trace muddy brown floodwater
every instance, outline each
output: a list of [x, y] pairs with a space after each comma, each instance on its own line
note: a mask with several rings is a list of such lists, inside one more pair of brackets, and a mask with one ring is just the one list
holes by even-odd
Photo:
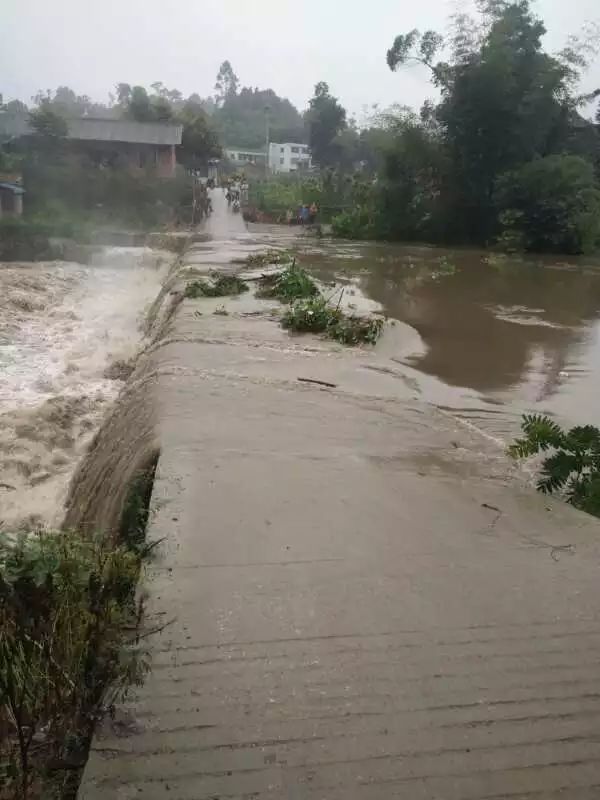
[[135, 356], [142, 342], [145, 313], [158, 294], [172, 256], [163, 252], [128, 247], [103, 249], [86, 265], [71, 262], [19, 263], [0, 264], [0, 530], [60, 525], [69, 482], [77, 465], [106, 412], [124, 386], [122, 364]]
[[362, 294], [379, 304], [387, 315], [399, 321], [388, 328], [377, 349], [398, 364], [403, 382], [412, 385], [415, 396], [466, 420], [503, 444], [518, 432], [522, 412], [550, 413], [565, 424], [599, 423], [598, 399], [600, 390], [600, 259], [518, 258], [470, 250], [451, 250], [426, 247], [324, 241], [297, 247], [320, 279], [342, 283], [360, 308]]

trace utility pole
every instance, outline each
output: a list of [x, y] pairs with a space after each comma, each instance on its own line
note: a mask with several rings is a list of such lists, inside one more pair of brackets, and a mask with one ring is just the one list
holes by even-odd
[[267, 105], [264, 110], [265, 114], [265, 177], [268, 177], [269, 173], [269, 163], [270, 131], [270, 116], [269, 118], [270, 107]]

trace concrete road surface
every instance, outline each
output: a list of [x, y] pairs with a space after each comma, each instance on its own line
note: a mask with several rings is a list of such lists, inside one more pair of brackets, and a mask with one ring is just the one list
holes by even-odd
[[[96, 739], [80, 793], [81, 800], [141, 798], [148, 800], [305, 800], [485, 800], [586, 800], [600, 797], [600, 554], [598, 521], [527, 489], [497, 447], [444, 413], [413, 401], [393, 368], [370, 349], [344, 349], [317, 339], [290, 337], [273, 320], [272, 304], [245, 297], [225, 300], [228, 317], [211, 313], [223, 300], [185, 300], [155, 354], [161, 451], [149, 537], [166, 539], [149, 584], [149, 625], [170, 623], [152, 641], [152, 670], [143, 688]], [[216, 202], [216, 240], [193, 248], [185, 259], [200, 271], [256, 244], [241, 228], [231, 242], [225, 209]], [[298, 377], [336, 382], [335, 389], [299, 381]]]

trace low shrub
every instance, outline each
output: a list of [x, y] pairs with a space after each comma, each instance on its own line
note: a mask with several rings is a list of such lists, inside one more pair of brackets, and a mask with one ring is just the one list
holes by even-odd
[[135, 548], [103, 537], [91, 538], [73, 531], [65, 532], [41, 532], [16, 535], [0, 534], [0, 784], [10, 792], [7, 796], [24, 800], [35, 797], [62, 797], [84, 764], [95, 719], [125, 695], [129, 686], [141, 683], [148, 664], [139, 642], [138, 626], [141, 612], [134, 595], [139, 574], [150, 548], [141, 545]]
[[185, 297], [194, 299], [200, 297], [218, 297], [234, 295], [238, 295], [249, 290], [248, 284], [237, 276], [219, 274], [214, 276], [212, 282], [203, 279], [197, 280], [187, 284], [185, 291]]
[[307, 272], [298, 266], [295, 260], [283, 272], [262, 276], [259, 281], [258, 297], [275, 298], [283, 302], [292, 302], [297, 299], [313, 297], [318, 294], [318, 289], [315, 283]]
[[345, 314], [339, 307], [331, 307], [325, 298], [320, 296], [295, 303], [283, 316], [281, 320], [282, 327], [297, 332], [321, 333], [330, 338], [348, 345], [364, 343], [375, 344], [383, 329], [383, 319], [379, 318]]
[[46, 227], [40, 224], [15, 217], [8, 217], [0, 220], [0, 261], [15, 261], [19, 260], [28, 261], [47, 258], [52, 258], [54, 254], [49, 239], [50, 234]]
[[348, 239], [366, 239], [375, 238], [376, 230], [372, 217], [372, 213], [366, 208], [362, 207], [355, 207], [351, 209], [343, 211], [339, 214], [333, 217], [331, 224], [332, 234], [336, 237]]
[[600, 429], [591, 425], [574, 427], [567, 431], [563, 430], [556, 422], [544, 415], [524, 415], [522, 427], [525, 436], [516, 440], [509, 448], [509, 454], [515, 458], [526, 458], [542, 452], [552, 451], [542, 463], [537, 489], [544, 493], [561, 492], [570, 504], [581, 510], [600, 517]]

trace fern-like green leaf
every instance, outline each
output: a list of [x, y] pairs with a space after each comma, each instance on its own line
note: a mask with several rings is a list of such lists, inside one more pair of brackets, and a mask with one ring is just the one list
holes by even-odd
[[564, 445], [565, 435], [559, 425], [549, 417], [545, 415], [533, 415], [523, 415], [522, 430], [533, 444], [537, 444], [538, 450], [544, 451], [550, 448], [558, 448]]
[[576, 472], [578, 467], [578, 461], [576, 457], [562, 450], [560, 450], [555, 453], [544, 460], [540, 477], [537, 484], [538, 490], [544, 493], [552, 493], [566, 486], [574, 472]]
[[564, 445], [566, 449], [573, 450], [600, 452], [600, 431], [597, 427], [590, 425], [584, 426], [577, 426], [571, 429], [566, 435]]

